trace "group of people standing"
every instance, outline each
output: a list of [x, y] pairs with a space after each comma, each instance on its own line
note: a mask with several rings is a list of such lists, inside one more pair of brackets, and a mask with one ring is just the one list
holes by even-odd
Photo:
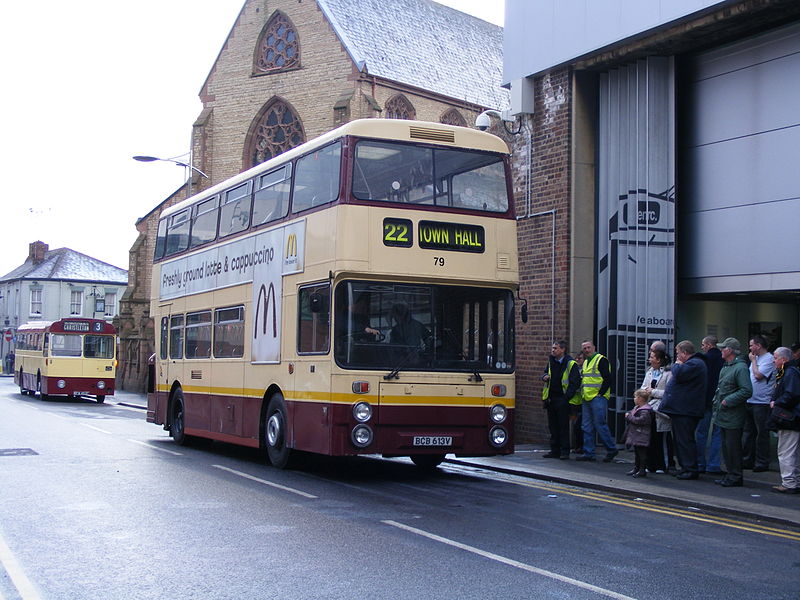
[[[719, 344], [714, 336], [704, 338], [699, 353], [691, 341], [683, 340], [676, 345], [673, 363], [663, 342], [655, 342], [649, 347], [648, 367], [641, 385], [634, 393], [634, 408], [626, 414], [625, 443], [635, 451], [635, 466], [627, 475], [644, 478], [648, 473], [672, 473], [680, 480], [695, 480], [702, 473], [717, 475], [716, 483], [723, 487], [743, 486], [743, 470], [768, 471], [770, 462], [770, 432], [777, 430], [781, 484], [772, 488], [778, 493], [800, 493], [800, 344], [768, 352], [765, 337], [756, 334], [750, 339], [747, 359], [743, 354], [740, 342], [731, 336]], [[543, 396], [551, 434], [551, 447], [545, 458], [568, 459], [570, 451], [582, 450], [575, 460], [594, 462], [597, 437], [606, 448], [605, 462], [611, 462], [619, 451], [606, 421], [611, 388], [611, 369], [608, 359], [598, 352], [592, 340], [584, 340], [578, 360], [568, 355], [566, 341], [555, 341], [542, 379], [545, 383]], [[573, 441], [570, 445], [570, 421], [581, 423], [581, 436], [573, 430]], [[776, 404], [790, 418], [777, 421], [774, 416]]]

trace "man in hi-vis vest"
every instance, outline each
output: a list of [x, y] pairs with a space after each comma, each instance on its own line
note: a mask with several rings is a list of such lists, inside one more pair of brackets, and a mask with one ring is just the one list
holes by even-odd
[[553, 344], [548, 363], [542, 378], [545, 383], [543, 390], [543, 405], [547, 411], [550, 434], [550, 452], [545, 454], [543, 458], [558, 458], [568, 460], [570, 451], [569, 421], [570, 413], [570, 405], [574, 400], [581, 401], [581, 378], [579, 368], [574, 359], [566, 353], [567, 345], [566, 341], [560, 340]]
[[600, 436], [601, 441], [607, 450], [603, 462], [611, 462], [618, 453], [615, 441], [608, 428], [607, 421], [608, 400], [610, 396], [611, 376], [609, 360], [597, 351], [594, 342], [586, 339], [582, 344], [582, 352], [585, 358], [582, 368], [582, 385], [583, 405], [582, 426], [584, 434], [584, 454], [575, 458], [580, 461], [595, 461], [596, 434]]

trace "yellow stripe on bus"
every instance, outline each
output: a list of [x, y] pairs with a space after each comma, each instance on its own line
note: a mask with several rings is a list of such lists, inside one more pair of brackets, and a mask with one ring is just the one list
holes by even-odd
[[[349, 393], [317, 392], [302, 390], [293, 391], [284, 389], [284, 395], [287, 400], [295, 402], [316, 403], [353, 404], [360, 401], [364, 401], [392, 406], [417, 406], [482, 407], [495, 402], [501, 402], [509, 408], [515, 408], [515, 399], [506, 397], [501, 398], [452, 396], [438, 396], [386, 395], [379, 397], [373, 394], [357, 395]], [[259, 399], [263, 397], [263, 389], [248, 389], [221, 387], [214, 388], [191, 386], [184, 386], [183, 391], [201, 395], [220, 395], [235, 396]], [[170, 392], [170, 386], [158, 385], [158, 392]]]

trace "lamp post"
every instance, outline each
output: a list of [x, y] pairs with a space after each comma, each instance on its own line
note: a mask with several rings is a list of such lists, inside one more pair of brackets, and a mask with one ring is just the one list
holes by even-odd
[[175, 160], [179, 157], [163, 158], [144, 155], [138, 155], [131, 157], [135, 160], [141, 162], [152, 162], [156, 161], [165, 162], [169, 162], [177, 165], [189, 170], [188, 187], [187, 197], [192, 195], [192, 171], [196, 172], [203, 177], [210, 178], [205, 173], [198, 168], [193, 166], [191, 163], [191, 157], [189, 163], [178, 160]]

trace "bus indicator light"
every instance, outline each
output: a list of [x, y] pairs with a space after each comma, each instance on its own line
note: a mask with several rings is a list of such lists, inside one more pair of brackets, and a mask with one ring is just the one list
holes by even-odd
[[368, 381], [354, 381], [352, 384], [352, 389], [353, 393], [358, 394], [365, 394], [369, 392], [370, 386]]
[[492, 396], [499, 397], [503, 397], [507, 394], [507, 389], [505, 385], [501, 384], [497, 384], [492, 386], [491, 391]]

